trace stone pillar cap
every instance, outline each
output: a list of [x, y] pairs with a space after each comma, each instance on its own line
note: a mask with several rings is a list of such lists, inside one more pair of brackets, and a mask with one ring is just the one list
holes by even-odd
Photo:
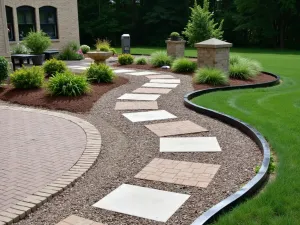
[[167, 40], [164, 42], [169, 43], [186, 43], [186, 41], [184, 40], [172, 41], [174, 40]]
[[211, 39], [201, 42], [195, 44], [195, 47], [198, 48], [228, 48], [232, 47], [232, 43], [229, 43], [215, 38], [211, 38]]

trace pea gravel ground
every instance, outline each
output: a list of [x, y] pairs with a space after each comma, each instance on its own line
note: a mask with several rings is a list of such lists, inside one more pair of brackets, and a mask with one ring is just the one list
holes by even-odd
[[[208, 129], [210, 132], [190, 136], [216, 136], [223, 152], [211, 153], [159, 153], [159, 138], [142, 125], [155, 123], [157, 122], [133, 123], [122, 116], [122, 112], [113, 110], [118, 97], [125, 93], [129, 93], [149, 81], [146, 77], [123, 76], [130, 79], [128, 83], [103, 95], [95, 104], [91, 111], [85, 114], [71, 114], [87, 120], [98, 128], [102, 137], [102, 150], [97, 162], [87, 174], [77, 182], [75, 186], [65, 191], [54, 198], [28, 217], [18, 223], [18, 225], [53, 225], [72, 214], [110, 225], [186, 225], [190, 224], [205, 211], [214, 205], [235, 192], [255, 175], [253, 168], [261, 163], [262, 155], [255, 143], [239, 131], [220, 122], [194, 112], [184, 107], [183, 102], [183, 96], [193, 90], [191, 76], [172, 74], [181, 80], [181, 84], [167, 95], [163, 95], [158, 99], [159, 109], [164, 109], [177, 116], [178, 120], [190, 120]], [[191, 195], [184, 205], [165, 223], [158, 222], [95, 208], [91, 206], [123, 183], [136, 185]], [[167, 159], [216, 164], [222, 165], [213, 180], [207, 188], [200, 188], [157, 182], [136, 179], [133, 177], [155, 157]], [[0, 104], [8, 104], [1, 101]]]

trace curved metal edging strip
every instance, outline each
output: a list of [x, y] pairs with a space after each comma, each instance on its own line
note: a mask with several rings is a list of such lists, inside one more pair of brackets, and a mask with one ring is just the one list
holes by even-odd
[[274, 81], [257, 84], [254, 84], [239, 86], [212, 88], [204, 90], [197, 91], [187, 94], [184, 98], [184, 103], [186, 107], [197, 112], [216, 119], [220, 121], [230, 125], [238, 129], [244, 133], [252, 139], [259, 147], [264, 157], [259, 171], [256, 176], [238, 191], [225, 199], [208, 210], [195, 220], [191, 225], [202, 225], [207, 224], [211, 222], [217, 218], [221, 213], [229, 209], [242, 200], [246, 197], [250, 195], [261, 187], [268, 176], [267, 173], [270, 161], [270, 150], [269, 145], [261, 133], [254, 128], [247, 124], [235, 118], [217, 111], [193, 104], [190, 100], [194, 98], [211, 92], [231, 90], [237, 89], [254, 88], [273, 86], [279, 84], [280, 80], [280, 77], [271, 73], [263, 72], [263, 73], [271, 76], [276, 78]]

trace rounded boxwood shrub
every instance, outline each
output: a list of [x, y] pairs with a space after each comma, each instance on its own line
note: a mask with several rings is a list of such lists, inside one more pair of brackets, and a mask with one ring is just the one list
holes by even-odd
[[93, 64], [87, 69], [86, 74], [88, 81], [96, 83], [110, 83], [114, 81], [115, 75], [113, 71], [108, 65], [104, 64]]
[[118, 56], [118, 61], [120, 65], [128, 65], [133, 64], [134, 60], [134, 57], [132, 55], [128, 54], [122, 54]]
[[4, 57], [0, 57], [0, 84], [5, 80], [8, 78], [9, 70], [9, 66], [8, 62]]
[[158, 51], [153, 53], [152, 52], [150, 62], [154, 67], [171, 66], [172, 60], [172, 58], [166, 54], [168, 53], [164, 51]]
[[62, 73], [58, 73], [54, 76], [50, 78], [47, 85], [47, 89], [51, 95], [56, 96], [69, 96], [73, 97], [82, 95], [86, 93], [90, 90], [90, 87], [86, 77], [84, 76], [76, 75], [69, 71], [66, 71]]
[[16, 71], [10, 75], [10, 80], [14, 87], [16, 88], [23, 89], [38, 88], [42, 87], [44, 79], [44, 71], [42, 67], [34, 66], [32, 67], [24, 67]]
[[90, 47], [87, 45], [81, 45], [80, 48], [83, 54], [85, 54], [90, 51]]
[[195, 72], [197, 68], [197, 64], [186, 58], [179, 58], [174, 61], [171, 68], [173, 72], [180, 73], [191, 73]]
[[194, 77], [194, 82], [198, 84], [207, 84], [215, 86], [220, 85], [224, 85], [228, 84], [228, 78], [225, 74], [225, 73], [218, 69], [212, 68], [202, 68], [204, 69], [199, 69], [196, 73]]
[[233, 55], [235, 56], [230, 56], [230, 62], [229, 73], [229, 77], [234, 79], [247, 80], [251, 79], [255, 77], [262, 71], [262, 67], [259, 62], [245, 58], [242, 57], [237, 55]]
[[146, 65], [147, 64], [147, 60], [144, 58], [139, 58], [136, 60], [136, 64], [139, 65]]
[[67, 69], [66, 63], [60, 60], [58, 60], [54, 58], [46, 61], [43, 66], [45, 72], [48, 76], [52, 76], [56, 74], [57, 72], [60, 73], [65, 72]]

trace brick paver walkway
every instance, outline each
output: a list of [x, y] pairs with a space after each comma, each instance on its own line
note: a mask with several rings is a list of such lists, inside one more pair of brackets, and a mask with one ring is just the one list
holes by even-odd
[[0, 211], [8, 208], [12, 205], [30, 195], [38, 191], [59, 177], [76, 163], [85, 149], [86, 143], [86, 136], [82, 128], [70, 121], [65, 119], [36, 112], [30, 112], [0, 108], [0, 179]]

